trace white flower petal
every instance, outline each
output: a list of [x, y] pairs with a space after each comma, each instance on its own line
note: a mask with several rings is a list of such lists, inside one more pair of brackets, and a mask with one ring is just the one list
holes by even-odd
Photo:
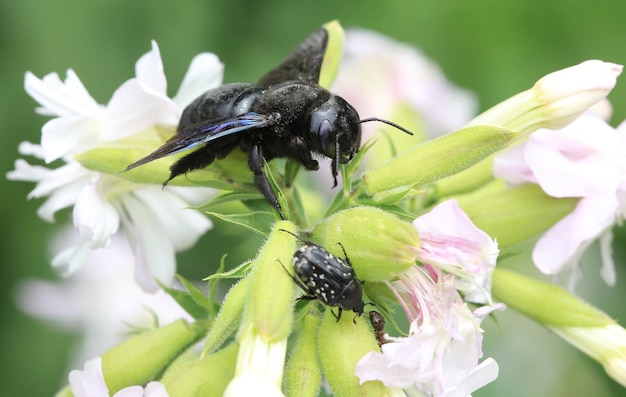
[[118, 212], [116, 208], [103, 198], [96, 184], [89, 184], [83, 188], [74, 205], [73, 217], [74, 225], [78, 230], [80, 236], [91, 242], [91, 248], [97, 248], [109, 246], [111, 237], [116, 233], [119, 227], [120, 220]]
[[199, 96], [209, 90], [217, 87], [222, 83], [223, 77], [224, 66], [216, 55], [211, 53], [203, 53], [194, 57], [177, 93], [173, 99], [179, 109], [183, 109]]
[[83, 313], [78, 302], [77, 295], [58, 283], [40, 280], [29, 280], [20, 281], [15, 292], [15, 298], [18, 308], [29, 315], [35, 317], [56, 323], [56, 325], [65, 329], [72, 330], [83, 320]]
[[51, 263], [53, 267], [63, 276], [69, 276], [80, 268], [81, 268], [88, 258], [91, 250], [89, 241], [85, 240], [77, 244], [66, 248], [56, 254]]
[[50, 222], [54, 222], [54, 212], [72, 205], [78, 196], [82, 187], [89, 177], [89, 172], [81, 167], [78, 163], [70, 163], [53, 170], [39, 166], [32, 166], [23, 160], [19, 159], [15, 163], [15, 170], [7, 173], [7, 178], [11, 180], [20, 180], [25, 181], [38, 182], [37, 186], [28, 194], [28, 199], [44, 197], [49, 196], [45, 203], [38, 209], [38, 215], [43, 219]]
[[123, 203], [129, 218], [123, 218], [124, 230], [131, 243], [136, 256], [135, 273], [136, 282], [146, 291], [155, 291], [158, 287], [154, 280], [158, 280], [165, 285], [170, 286], [175, 273], [175, 251], [172, 243], [168, 238], [164, 238], [165, 230], [154, 213], [135, 197], [130, 195], [124, 198]]
[[155, 93], [165, 97], [167, 94], [167, 81], [165, 76], [164, 69], [158, 45], [156, 41], [152, 40], [151, 45], [152, 49], [138, 60], [135, 67], [135, 74], [137, 79], [143, 84], [155, 91]]
[[196, 210], [188, 209], [188, 203], [183, 200], [175, 194], [155, 187], [135, 190], [136, 196], [142, 201], [144, 206], [149, 209], [154, 213], [153, 217], [159, 219], [162, 226], [163, 232], [173, 244], [177, 252], [194, 246], [198, 238], [211, 228], [212, 224], [208, 218]]
[[113, 397], [144, 397], [144, 388], [138, 385], [134, 385], [136, 386], [130, 386], [122, 389], [113, 395]]
[[109, 397], [109, 392], [103, 377], [101, 366], [101, 357], [97, 357], [86, 362], [82, 371], [78, 370], [71, 371], [69, 375], [69, 381], [72, 392], [75, 397]]
[[90, 116], [99, 111], [100, 107], [89, 94], [73, 70], [69, 69], [65, 83], [62, 82], [57, 73], [52, 73], [47, 75], [41, 80], [34, 76], [31, 72], [27, 72], [25, 76], [25, 90], [30, 96], [43, 106], [37, 110], [43, 115], [56, 116]]
[[18, 146], [18, 152], [23, 155], [31, 156], [35, 157], [39, 159], [44, 159], [44, 152], [42, 146], [38, 144], [34, 144], [30, 142], [26, 141], [22, 141]]
[[82, 116], [66, 116], [52, 119], [43, 126], [41, 144], [44, 154], [44, 158], [47, 164], [70, 154], [80, 153], [95, 145], [94, 137], [98, 127], [95, 119]]
[[169, 395], [166, 390], [165, 386], [161, 383], [156, 381], [151, 381], [153, 382], [150, 382], [146, 385], [144, 397], [169, 397]]
[[613, 233], [609, 230], [602, 234], [599, 241], [600, 245], [600, 249], [602, 261], [602, 267], [600, 271], [602, 278], [608, 286], [614, 286], [616, 282], [616, 273], [615, 266], [612, 255], [612, 249]]
[[130, 79], [116, 90], [107, 107], [105, 116], [99, 134], [99, 138], [102, 142], [120, 140], [156, 124], [168, 124], [175, 125], [180, 113], [171, 99], [152, 90], [137, 79]]
[[447, 389], [442, 396], [447, 397], [467, 397], [477, 390], [496, 380], [499, 373], [499, 367], [496, 361], [491, 358], [487, 358], [476, 367], [466, 374], [462, 382], [456, 384]]

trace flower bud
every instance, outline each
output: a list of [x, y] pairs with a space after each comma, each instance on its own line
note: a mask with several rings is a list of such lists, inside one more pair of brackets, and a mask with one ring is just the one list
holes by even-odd
[[387, 394], [386, 387], [379, 381], [369, 381], [359, 384], [359, 380], [355, 373], [356, 364], [367, 352], [379, 349], [378, 345], [371, 333], [364, 319], [359, 316], [354, 324], [351, 316], [345, 313], [338, 322], [330, 311], [326, 311], [319, 330], [318, 345], [320, 362], [326, 378], [335, 396], [383, 396]]
[[[551, 73], [543, 77], [530, 89], [514, 96], [494, 106], [469, 122], [466, 127], [486, 125], [498, 126], [519, 132], [520, 137], [528, 134], [540, 128], [559, 129], [569, 124], [592, 106], [606, 97], [616, 84], [617, 77], [621, 74], [623, 66], [597, 60], [590, 60], [574, 66]], [[472, 190], [493, 179], [492, 167], [494, 159], [491, 157], [475, 166], [437, 182], [436, 189], [440, 197], [461, 193]]]
[[199, 396], [214, 397], [221, 397], [228, 383], [234, 376], [238, 348], [237, 344], [233, 343], [221, 350], [213, 354], [208, 355], [202, 358], [196, 357], [191, 358], [187, 357], [183, 357], [179, 360], [174, 361], [164, 374], [160, 380], [165, 386], [170, 397]]
[[606, 97], [616, 84], [617, 77], [621, 74], [623, 66], [597, 60], [589, 60], [576, 65], [549, 74], [540, 79], [531, 89], [516, 95], [502, 102], [483, 113], [470, 122], [468, 126], [484, 125], [486, 124], [503, 126], [526, 134], [541, 128], [558, 129], [568, 124], [597, 102]]
[[261, 335], [268, 341], [280, 340], [288, 337], [291, 329], [292, 319], [293, 293], [294, 283], [290, 276], [281, 265], [287, 266], [291, 261], [295, 248], [295, 237], [284, 230], [295, 234], [295, 226], [290, 221], [280, 221], [275, 223], [269, 237], [254, 262], [249, 285], [245, 322], [253, 324]]
[[477, 163], [488, 156], [505, 147], [518, 135], [515, 131], [500, 127], [481, 125], [462, 129], [456, 132], [424, 143], [413, 148], [393, 159], [383, 166], [364, 173], [363, 178], [366, 190], [370, 194], [405, 187], [422, 186], [459, 172]]
[[249, 278], [243, 278], [229, 290], [223, 301], [219, 312], [212, 324], [206, 337], [203, 352], [203, 356], [208, 353], [212, 352], [221, 346], [228, 337], [234, 332], [235, 328], [240, 322], [246, 300]]
[[318, 315], [306, 314], [301, 323], [301, 327], [297, 341], [290, 356], [286, 369], [285, 380], [286, 391], [289, 396], [312, 397], [318, 396], [321, 381], [321, 377], [317, 353], [317, 334], [320, 321]]
[[[203, 336], [206, 329], [205, 324], [199, 323], [188, 324], [185, 320], [180, 320], [163, 327], [148, 331], [135, 336], [108, 351], [102, 355], [102, 371], [105, 382], [111, 394], [113, 394], [126, 387], [136, 385], [143, 385], [153, 380], [183, 351]], [[68, 388], [64, 388], [58, 395], [67, 395]]]
[[419, 246], [420, 240], [416, 230], [410, 223], [402, 221], [393, 215], [382, 210], [372, 207], [355, 207], [337, 213], [318, 224], [314, 231], [313, 239], [336, 256], [343, 257], [343, 252], [339, 242], [343, 246], [359, 280], [381, 281], [389, 279], [395, 274], [404, 271], [416, 263], [416, 247]]
[[626, 387], [626, 330], [617, 324], [605, 314], [559, 287], [530, 278], [505, 269], [496, 269], [493, 276], [493, 295], [512, 308], [540, 323], [595, 360], [601, 363], [609, 376]]

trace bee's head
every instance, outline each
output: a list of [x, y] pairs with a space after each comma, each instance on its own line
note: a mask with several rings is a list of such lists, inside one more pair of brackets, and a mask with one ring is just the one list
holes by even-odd
[[334, 186], [337, 186], [338, 165], [350, 162], [359, 150], [361, 138], [361, 122], [378, 121], [395, 127], [406, 133], [413, 135], [410, 131], [392, 122], [382, 119], [373, 117], [360, 120], [356, 110], [342, 98], [332, 94], [330, 99], [312, 111], [310, 125], [310, 132], [319, 139], [317, 151], [333, 160], [332, 165], [332, 172], [335, 179]]
[[346, 163], [350, 162], [357, 152], [360, 146], [361, 134], [360, 120], [357, 112], [353, 107], [340, 97], [332, 95], [329, 100], [325, 102], [314, 110], [311, 115], [310, 132], [319, 139], [319, 149], [320, 153], [334, 160], [335, 163]]

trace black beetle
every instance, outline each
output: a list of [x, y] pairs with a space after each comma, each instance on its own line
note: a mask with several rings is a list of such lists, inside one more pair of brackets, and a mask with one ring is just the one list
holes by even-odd
[[338, 242], [344, 253], [344, 259], [335, 256], [323, 247], [310, 241], [305, 240], [287, 230], [281, 229], [283, 231], [291, 234], [304, 243], [294, 254], [292, 261], [296, 276], [294, 276], [281, 264], [293, 280], [306, 294], [298, 299], [311, 300], [318, 299], [324, 304], [331, 307], [338, 307], [338, 315], [331, 310], [338, 322], [341, 317], [343, 310], [351, 310], [356, 313], [353, 320], [356, 324], [356, 317], [362, 315], [365, 304], [362, 298], [362, 282], [358, 280], [342, 244]]

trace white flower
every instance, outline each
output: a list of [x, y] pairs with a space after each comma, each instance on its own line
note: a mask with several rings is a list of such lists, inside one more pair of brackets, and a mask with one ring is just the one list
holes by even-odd
[[574, 211], [559, 221], [538, 240], [533, 251], [533, 259], [537, 267], [546, 274], [556, 274], [567, 270], [570, 289], [580, 276], [578, 261], [591, 242], [600, 238], [603, 264], [601, 275], [610, 286], [615, 283], [615, 270], [611, 255], [612, 227], [623, 220], [626, 206], [626, 122], [615, 129], [592, 112], [587, 112], [565, 128], [556, 131], [540, 130], [532, 134], [527, 141], [498, 155], [494, 162], [494, 174], [513, 184], [528, 182], [537, 183], [549, 195], [555, 197], [580, 197], [579, 201]]
[[466, 301], [481, 303], [491, 303], [491, 278], [499, 252], [497, 242], [484, 232], [475, 226], [467, 215], [458, 205], [456, 200], [448, 200], [434, 207], [430, 212], [415, 219], [413, 223], [420, 236], [420, 244], [418, 254], [418, 259], [423, 262], [438, 267], [447, 272], [455, 274], [458, 278], [456, 287], [464, 292]]
[[[130, 326], [150, 328], [156, 325], [163, 326], [182, 318], [191, 321], [192, 319], [167, 293], [160, 289], [152, 293], [144, 292], [133, 279], [133, 268], [135, 258], [127, 241], [117, 234], [113, 239], [109, 249], [85, 250], [86, 265], [67, 278], [59, 282], [54, 282], [39, 280], [27, 280], [20, 283], [16, 292], [17, 307], [35, 317], [52, 322], [64, 329], [82, 334], [81, 344], [71, 361], [73, 365], [100, 354], [124, 340]], [[74, 230], [68, 227], [55, 239], [56, 245], [67, 245], [69, 239], [76, 239]]]
[[224, 393], [226, 397], [235, 396], [260, 395], [271, 397], [284, 397], [281, 388], [287, 345], [287, 339], [269, 340], [256, 330], [255, 326], [249, 325], [241, 333], [240, 344], [234, 378], [229, 383]]
[[[69, 373], [69, 381], [72, 393], [76, 397], [110, 397], [109, 391], [104, 379], [102, 371], [102, 361], [100, 357], [96, 357], [86, 362], [85, 362], [83, 370], [74, 370]], [[164, 385], [159, 382], [154, 381], [147, 384], [145, 389], [141, 386], [130, 386], [118, 391], [112, 397], [169, 397]]]
[[478, 364], [482, 354], [482, 333], [480, 322], [488, 312], [502, 308], [502, 304], [484, 308], [479, 313], [472, 313], [463, 301], [454, 286], [454, 277], [432, 267], [414, 267], [399, 276], [399, 281], [394, 283], [392, 289], [404, 308], [410, 323], [409, 337], [387, 338], [389, 342], [381, 346], [382, 352], [370, 352], [359, 361], [356, 368], [356, 373], [361, 383], [371, 380], [379, 380], [389, 387], [412, 388], [427, 396], [468, 396], [475, 390], [495, 380], [498, 374], [498, 365], [491, 357]]
[[158, 125], [175, 126], [182, 110], [193, 98], [221, 82], [223, 66], [213, 54], [201, 54], [195, 57], [177, 95], [171, 100], [166, 93], [166, 81], [157, 44], [153, 42], [151, 51], [140, 58], [136, 65], [136, 77], [129, 80], [116, 90], [108, 104], [104, 106], [95, 102], [72, 70], [68, 70], [64, 83], [55, 72], [40, 80], [30, 73], [26, 73], [25, 90], [42, 105], [36, 110], [42, 114], [56, 117], [44, 124], [40, 146], [23, 141], [19, 148], [20, 153], [42, 159], [48, 163], [60, 159], [65, 163], [54, 169], [30, 164], [21, 159], [16, 161], [15, 170], [6, 174], [9, 179], [36, 182], [37, 185], [27, 198], [48, 197], [38, 211], [39, 216], [51, 223], [57, 210], [73, 206], [73, 222], [82, 238], [81, 242], [58, 253], [53, 260], [53, 265], [65, 274], [70, 274], [81, 266], [89, 250], [108, 246], [111, 238], [121, 227], [135, 250], [137, 258], [137, 279], [145, 289], [153, 290], [157, 287], [154, 278], [169, 285], [175, 272], [175, 252], [191, 247], [211, 225], [206, 217], [194, 211], [183, 209], [207, 199], [210, 193], [209, 189], [169, 188], [164, 191], [160, 187], [135, 184], [114, 175], [104, 174], [86, 169], [74, 160], [73, 156], [138, 133]]

